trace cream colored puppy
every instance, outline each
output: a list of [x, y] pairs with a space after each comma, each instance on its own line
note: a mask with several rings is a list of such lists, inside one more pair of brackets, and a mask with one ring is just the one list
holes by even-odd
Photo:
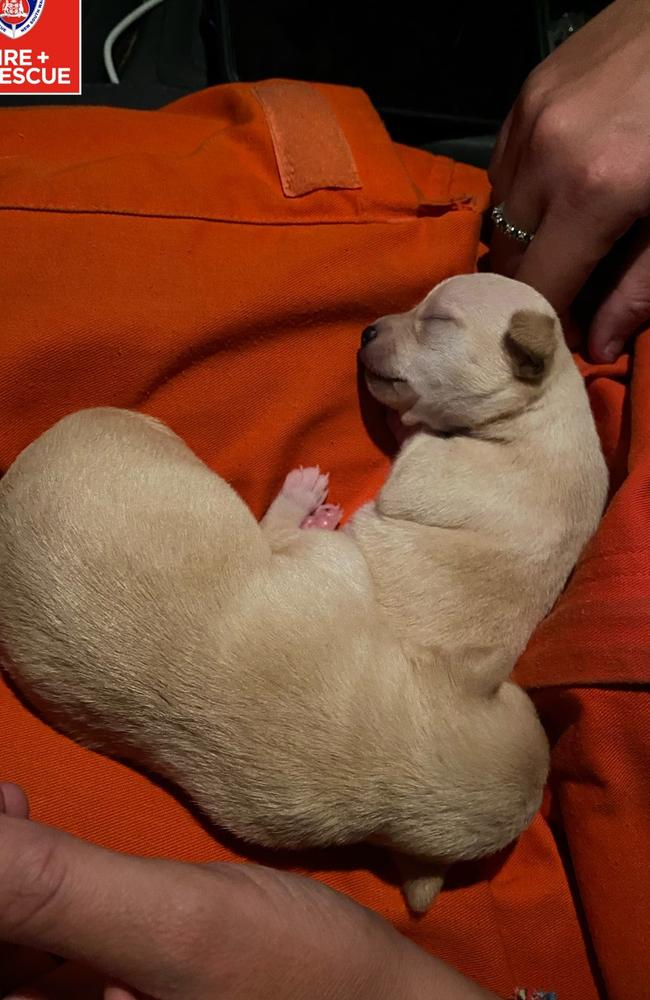
[[64, 418], [23, 452], [0, 483], [0, 628], [10, 671], [27, 696], [56, 724], [89, 744], [160, 773], [178, 785], [212, 821], [251, 841], [272, 847], [301, 848], [372, 840], [398, 853], [410, 906], [424, 910], [440, 887], [446, 865], [502, 849], [529, 823], [540, 802], [549, 759], [545, 737], [528, 696], [507, 680], [516, 656], [558, 594], [600, 516], [606, 493], [605, 469], [585, 392], [550, 306], [532, 290], [502, 278], [478, 275], [449, 279], [411, 313], [378, 321], [361, 352], [371, 390], [417, 429], [401, 451], [378, 501], [363, 509], [345, 532], [303, 531], [299, 525], [325, 501], [326, 479], [310, 469], [292, 472], [260, 525], [229, 486], [203, 464], [176, 435], [149, 417], [112, 409], [89, 410]]
[[558, 318], [546, 300], [527, 286], [492, 274], [455, 277], [440, 284], [412, 312], [383, 318], [364, 332], [361, 356], [369, 388], [377, 399], [399, 412], [403, 426], [419, 430], [403, 446], [377, 502], [357, 513], [352, 531], [369, 565], [381, 604], [395, 633], [425, 649], [443, 649], [455, 658], [463, 651], [465, 665], [483, 694], [505, 678], [534, 630], [559, 595], [585, 544], [598, 525], [607, 495], [608, 475], [583, 382], [565, 344]]

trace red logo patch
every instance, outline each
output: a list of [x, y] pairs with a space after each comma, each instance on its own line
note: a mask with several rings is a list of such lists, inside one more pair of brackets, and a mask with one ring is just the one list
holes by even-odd
[[36, 94], [41, 95], [81, 94], [81, 23], [80, 0], [0, 0], [0, 95]]

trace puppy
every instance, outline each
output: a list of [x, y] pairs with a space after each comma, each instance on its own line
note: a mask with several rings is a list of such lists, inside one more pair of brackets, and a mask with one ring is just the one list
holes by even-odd
[[381, 603], [396, 635], [425, 649], [443, 649], [466, 665], [465, 682], [484, 695], [507, 676], [534, 629], [558, 597], [585, 544], [598, 525], [607, 494], [608, 475], [583, 383], [566, 346], [558, 319], [549, 304], [528, 286], [493, 274], [454, 277], [440, 284], [413, 311], [379, 320], [363, 334], [360, 357], [372, 395], [399, 413], [402, 425], [416, 432], [405, 442], [377, 502], [357, 514], [352, 531], [366, 558]]
[[399, 860], [408, 903], [424, 911], [440, 887], [448, 864], [498, 851], [519, 834], [539, 807], [549, 760], [546, 740], [531, 702], [507, 677], [532, 630], [553, 603], [598, 520], [605, 500], [607, 477], [587, 398], [551, 307], [531, 289], [503, 278], [475, 274], [443, 282], [411, 313], [384, 318], [364, 333], [361, 356], [370, 390], [413, 430], [376, 502], [362, 509], [343, 533], [299, 528], [325, 501], [328, 480], [312, 468], [292, 472], [260, 525], [230, 487], [204, 465], [172, 432], [150, 417], [113, 409], [88, 410], [66, 417], [23, 451], [0, 484], [0, 626], [8, 668], [22, 691], [56, 724], [81, 741], [157, 772], [181, 787], [204, 814], [240, 837], [269, 847], [308, 848], [370, 840], [390, 848]]

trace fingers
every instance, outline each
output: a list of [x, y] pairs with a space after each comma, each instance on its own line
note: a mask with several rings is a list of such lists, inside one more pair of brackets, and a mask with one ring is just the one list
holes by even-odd
[[610, 250], [622, 233], [615, 216], [598, 220], [572, 212], [560, 202], [554, 201], [545, 213], [533, 240], [527, 247], [514, 274], [517, 279], [531, 285], [548, 299], [559, 313], [564, 312], [572, 302], [597, 264]]
[[0, 785], [0, 813], [19, 818], [27, 818], [29, 814], [29, 806], [27, 798], [22, 789], [11, 783], [2, 782]]
[[[9, 945], [0, 941], [0, 996], [19, 997], [18, 987], [26, 983], [30, 984], [36, 979], [44, 977], [62, 964], [60, 960], [44, 953], [27, 948]], [[19, 818], [26, 818], [29, 811], [28, 800], [22, 789], [12, 783], [0, 782], [0, 812]]]
[[617, 281], [597, 311], [591, 326], [589, 338], [590, 353], [595, 361], [606, 362], [614, 360], [621, 352], [626, 341], [644, 325], [650, 322], [650, 222], [646, 222], [640, 229], [629, 258]]
[[505, 201], [511, 191], [513, 184], [529, 146], [531, 132], [534, 126], [537, 113], [537, 100], [530, 97], [531, 90], [529, 78], [501, 127], [488, 169], [488, 176], [494, 192], [494, 200], [498, 203]]
[[[500, 132], [489, 169], [489, 175], [493, 188], [493, 200], [495, 204], [503, 204], [507, 221], [528, 232], [535, 232], [543, 215], [543, 201], [535, 172], [530, 169], [526, 154], [527, 141], [532, 124], [525, 113], [521, 98], [508, 115]], [[491, 269], [510, 277], [516, 274], [528, 245], [511, 238], [495, 228], [493, 232], [490, 249]]]
[[218, 899], [219, 883], [215, 874], [192, 866], [128, 857], [109, 852], [37, 824], [7, 816], [0, 816], [0, 940], [29, 946], [83, 963], [145, 992], [165, 994], [171, 984], [183, 983], [183, 997], [195, 995], [191, 985], [197, 970], [197, 956], [204, 952], [206, 935], [213, 937], [219, 928], [218, 913], [209, 900]]
[[500, 130], [493, 150], [488, 169], [488, 176], [494, 192], [495, 201], [499, 200], [500, 196], [507, 188], [510, 172], [504, 169], [504, 155], [506, 151], [511, 130], [515, 109], [511, 108]]
[[138, 1000], [144, 995], [140, 994], [135, 994], [123, 987], [110, 985], [105, 988], [103, 996], [103, 1000]]
[[29, 981], [29, 986], [23, 989], [19, 989], [6, 996], [5, 1000], [105, 1000], [103, 981], [92, 971], [82, 967], [66, 963], [47, 975], [37, 978], [32, 977]]
[[0, 943], [0, 997], [20, 996], [20, 988], [44, 977], [61, 965], [61, 960], [34, 950], [6, 944]]
[[[491, 260], [493, 269], [531, 285], [547, 298], [559, 313], [563, 313], [571, 304], [593, 270], [632, 223], [635, 217], [634, 203], [608, 193], [599, 187], [601, 181], [594, 180], [582, 187], [574, 180], [549, 157], [547, 142], [543, 137], [519, 158], [516, 171], [509, 182], [504, 194], [505, 215], [512, 224], [535, 235], [531, 243], [523, 243], [498, 231], [494, 232], [491, 250]], [[538, 161], [546, 158], [546, 170], [542, 172]], [[511, 143], [518, 141], [511, 135]]]
[[[541, 196], [536, 189], [533, 176], [519, 173], [516, 183], [504, 204], [504, 212], [508, 222], [527, 232], [535, 233], [543, 215], [544, 209]], [[519, 241], [495, 228], [493, 232], [490, 251], [490, 259], [492, 268], [499, 273], [512, 277], [517, 275], [522, 263], [532, 244]]]
[[[646, 104], [640, 104], [641, 122], [630, 112], [634, 126], [621, 124], [627, 114], [626, 91], [598, 90], [606, 115], [592, 92], [599, 80], [586, 46], [583, 65], [572, 66], [567, 52], [579, 53], [575, 38], [536, 69], [527, 80], [500, 135], [489, 170], [496, 203], [503, 203], [505, 215], [514, 226], [536, 234], [532, 243], [524, 244], [495, 231], [489, 256], [493, 269], [528, 283], [544, 294], [561, 314], [572, 303], [593, 270], [637, 219], [645, 217], [650, 207], [650, 186], [647, 169], [648, 140], [643, 117]], [[602, 41], [611, 56], [606, 29]]]

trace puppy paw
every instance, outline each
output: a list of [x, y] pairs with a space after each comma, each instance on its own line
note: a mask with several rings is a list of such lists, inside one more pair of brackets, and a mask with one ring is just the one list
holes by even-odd
[[337, 528], [343, 515], [343, 510], [339, 505], [329, 504], [322, 504], [302, 521], [301, 528], [306, 530], [317, 529], [333, 531]]
[[321, 473], [319, 467], [311, 467], [305, 468], [301, 467], [292, 471], [287, 475], [280, 494], [290, 501], [292, 505], [300, 511], [305, 518], [315, 512], [324, 502], [328, 493], [329, 476]]

